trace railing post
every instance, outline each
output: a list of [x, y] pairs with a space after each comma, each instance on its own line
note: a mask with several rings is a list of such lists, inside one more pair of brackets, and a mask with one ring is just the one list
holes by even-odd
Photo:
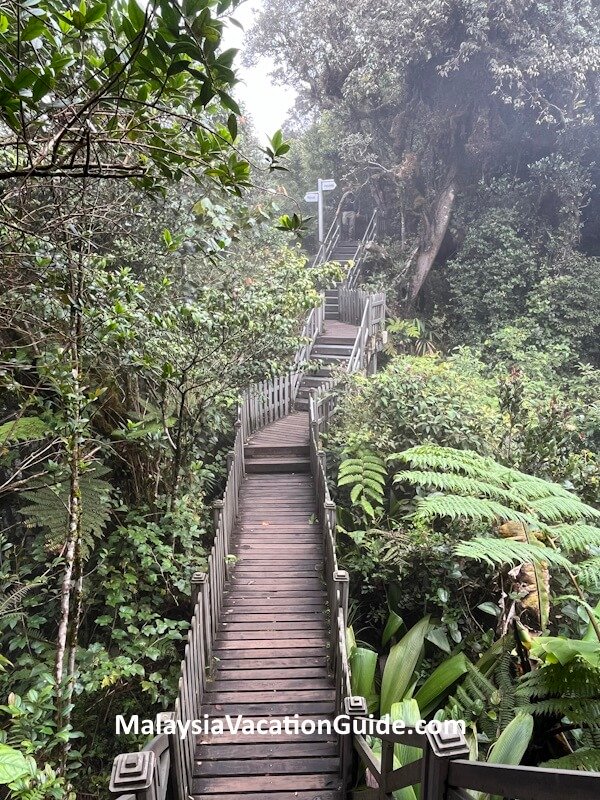
[[334, 544], [335, 542], [335, 538], [337, 522], [336, 507], [336, 503], [330, 500], [326, 500], [324, 504], [324, 508], [326, 516], [334, 538]]
[[[166, 734], [168, 739], [170, 762], [166, 797], [170, 800], [179, 800], [184, 794], [184, 779], [182, 773], [182, 767], [179, 749], [181, 742], [173, 724], [173, 732]], [[167, 723], [175, 723], [176, 717], [175, 712], [159, 712], [156, 717], [157, 725], [161, 725], [164, 729]]]
[[[241, 454], [240, 452], [242, 471], [242, 476], [245, 475], [245, 464], [244, 451], [243, 442], [242, 440]], [[236, 420], [234, 424], [235, 431], [236, 437], [242, 426], [240, 420]]]
[[[351, 773], [353, 750], [353, 732], [351, 727], [350, 733], [341, 737], [340, 746], [340, 766], [342, 782], [342, 796], [346, 796]], [[358, 696], [352, 696], [344, 698], [344, 714], [350, 718], [350, 725], [352, 726], [355, 719], [368, 716], [368, 706], [365, 698]]]
[[109, 787], [110, 795], [121, 795], [126, 794], [140, 800], [163, 800], [156, 796], [156, 792], [153, 790], [154, 776], [156, 768], [156, 756], [154, 752], [147, 750], [143, 750], [138, 752], [121, 754], [117, 755], [114, 760]]
[[348, 620], [349, 584], [349, 573], [344, 570], [336, 570], [333, 575], [333, 579], [335, 583], [339, 588], [340, 595], [339, 606], [343, 614], [344, 624], [347, 628]]
[[192, 613], [198, 601], [198, 597], [201, 592], [205, 577], [205, 573], [197, 572], [192, 574], [191, 581], [191, 595]]
[[455, 721], [445, 721], [436, 732], [426, 730], [427, 744], [423, 751], [423, 757], [421, 777], [421, 800], [445, 800], [447, 793], [447, 779], [450, 760], [458, 758], [469, 758], [469, 748], [465, 737]]
[[227, 475], [229, 475], [234, 459], [234, 455], [235, 457], [234, 451], [228, 451], [226, 458], [226, 465]]
[[224, 501], [221, 499], [213, 501], [213, 521], [215, 534], [218, 532], [219, 524], [221, 518], [224, 505]]
[[198, 587], [198, 592], [202, 597], [202, 609], [203, 613], [200, 622], [200, 632], [204, 639], [204, 650], [206, 662], [203, 666], [209, 670], [212, 653], [212, 633], [211, 610], [210, 604], [212, 600], [210, 597], [208, 574], [205, 572], [195, 572], [193, 578]]

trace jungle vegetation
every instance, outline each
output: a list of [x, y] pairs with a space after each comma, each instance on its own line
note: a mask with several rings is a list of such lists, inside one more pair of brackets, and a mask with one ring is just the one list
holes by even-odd
[[189, 620], [189, 577], [204, 565], [212, 530], [211, 502], [221, 491], [238, 394], [248, 383], [283, 369], [298, 343], [302, 321], [334, 271], [305, 269], [311, 244], [309, 210], [297, 202], [321, 175], [356, 190], [363, 216], [379, 208], [382, 235], [370, 253], [365, 281], [388, 291], [391, 335], [377, 375], [347, 381], [328, 440], [338, 501], [340, 557], [351, 576], [353, 625], [349, 635], [355, 687], [380, 714], [465, 718], [474, 755], [484, 759], [600, 769], [600, 619], [598, 331], [600, 291], [599, 160], [600, 12], [593, 0], [353, 2], [338, 0], [266, 1], [250, 35], [247, 53], [273, 55], [281, 78], [298, 90], [298, 104], [287, 126], [262, 149], [235, 100], [235, 53], [222, 45], [222, 33], [237, 0], [57, 2], [53, 0], [4, 0], [0, 5], [0, 572], [0, 785], [20, 800], [104, 797], [115, 747], [113, 716], [169, 708], [175, 690], [181, 646]]

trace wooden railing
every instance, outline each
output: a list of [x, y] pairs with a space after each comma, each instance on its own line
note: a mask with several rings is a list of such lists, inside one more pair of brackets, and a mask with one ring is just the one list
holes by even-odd
[[253, 433], [268, 424], [280, 419], [291, 411], [295, 400], [301, 375], [298, 371], [290, 373], [255, 383], [244, 392], [240, 410], [240, 416], [245, 440]]
[[[248, 392], [241, 402], [235, 427], [234, 445], [228, 456], [228, 475], [223, 498], [213, 504], [215, 534], [206, 572], [193, 574], [191, 592], [193, 613], [182, 660], [177, 694], [173, 712], [158, 715], [157, 723], [176, 725], [200, 718], [205, 685], [212, 666], [213, 641], [217, 631], [228, 573], [231, 535], [238, 512], [239, 495], [244, 476], [244, 420], [252, 419], [249, 409], [250, 400]], [[160, 733], [140, 752], [121, 754], [115, 759], [109, 788], [111, 794], [119, 796], [119, 800], [164, 800], [167, 796], [172, 800], [189, 800], [194, 761], [195, 737], [189, 725], [183, 736], [178, 732]]]
[[[417, 795], [421, 800], [472, 800], [474, 795], [467, 792], [482, 792], [494, 797], [513, 798], [517, 800], [597, 800], [600, 796], [600, 773], [496, 764], [468, 760], [469, 748], [465, 736], [455, 721], [440, 723], [422, 733], [413, 729], [402, 732], [376, 733], [381, 742], [381, 754], [376, 756], [363, 733], [355, 731], [340, 740], [343, 786], [342, 797], [348, 791], [353, 748], [369, 776], [369, 786], [355, 795], [363, 800], [392, 800], [398, 790], [419, 784], [421, 789]], [[336, 551], [336, 507], [331, 497], [327, 483], [326, 453], [321, 449], [320, 437], [328, 428], [330, 417], [335, 409], [335, 395], [322, 390], [313, 390], [310, 397], [309, 410], [311, 468], [315, 481], [319, 522], [322, 528], [325, 551], [325, 578], [331, 614], [331, 664], [335, 680], [337, 713], [344, 714], [353, 722], [370, 721], [366, 698], [351, 695], [351, 673], [345, 641], [349, 590], [348, 572], [339, 569]], [[394, 763], [394, 746], [399, 743], [420, 749], [423, 756], [397, 768]]]
[[376, 209], [372, 215], [357, 250], [353, 264], [344, 282], [345, 286], [350, 289], [354, 289], [359, 283], [362, 272], [363, 263], [366, 253], [367, 245], [371, 242], [376, 239], [378, 230], [378, 213]]
[[349, 373], [367, 368], [370, 361], [371, 353], [380, 347], [383, 341], [385, 323], [386, 293], [369, 294], [360, 290], [352, 290], [340, 285], [339, 292], [339, 312], [341, 321], [358, 326], [358, 331], [355, 341], [353, 350], [348, 363], [347, 369]]
[[337, 213], [330, 227], [313, 260], [312, 265], [315, 266], [324, 263], [328, 261], [340, 238], [341, 232], [341, 215]]
[[294, 360], [294, 365], [300, 365], [305, 363], [309, 360], [311, 351], [317, 337], [323, 330], [325, 315], [325, 296], [321, 295], [321, 304], [312, 309], [303, 328], [301, 335], [303, 341], [297, 350]]
[[[438, 723], [422, 734], [413, 730], [402, 733], [389, 732], [376, 735], [381, 741], [381, 755], [376, 758], [364, 735], [354, 732], [353, 737], [356, 751], [376, 788], [372, 787], [361, 793], [361, 798], [392, 800], [394, 792], [420, 783], [420, 800], [472, 800], [473, 796], [470, 792], [482, 792], [486, 795], [523, 800], [596, 800], [600, 795], [600, 773], [468, 761], [469, 747], [464, 735], [455, 722]], [[363, 697], [347, 697], [345, 703], [345, 712], [352, 720], [368, 722], [367, 704]], [[422, 756], [400, 767], [394, 767], [394, 747], [398, 743], [421, 749]]]

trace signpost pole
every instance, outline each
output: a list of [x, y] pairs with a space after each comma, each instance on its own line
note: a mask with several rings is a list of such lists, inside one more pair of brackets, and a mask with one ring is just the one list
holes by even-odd
[[324, 207], [323, 186], [323, 182], [321, 178], [318, 178], [318, 233], [319, 243], [322, 244], [324, 240]]

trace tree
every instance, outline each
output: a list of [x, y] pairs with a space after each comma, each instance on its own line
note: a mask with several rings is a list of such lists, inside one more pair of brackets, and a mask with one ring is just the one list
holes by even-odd
[[589, 137], [597, 123], [600, 47], [597, 5], [559, 0], [541, 5], [528, 2], [471, 3], [464, 0], [400, 3], [384, 0], [373, 14], [373, 4], [313, 1], [288, 3], [283, 12], [269, 1], [257, 23], [251, 43], [254, 52], [269, 52], [281, 67], [277, 75], [299, 87], [305, 106], [310, 102], [338, 117], [340, 161], [356, 185], [369, 184], [375, 198], [388, 212], [388, 232], [402, 240], [411, 274], [406, 305], [412, 306], [444, 245], [457, 198], [478, 180], [486, 180], [499, 172], [526, 172], [529, 165], [561, 147], [577, 152], [581, 163], [588, 164], [597, 145]]

